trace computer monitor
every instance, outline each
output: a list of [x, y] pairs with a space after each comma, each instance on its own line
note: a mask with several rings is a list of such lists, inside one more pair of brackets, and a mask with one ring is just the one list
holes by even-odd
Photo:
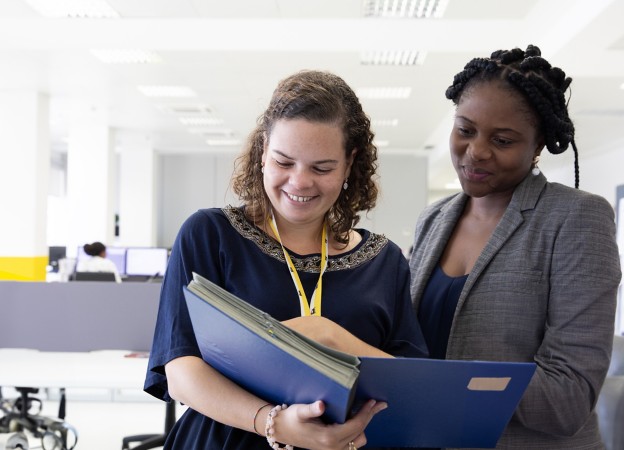
[[168, 249], [156, 247], [129, 247], [126, 251], [126, 261], [125, 274], [131, 276], [147, 276], [160, 277], [164, 276], [166, 270], [168, 258]]
[[49, 270], [53, 272], [58, 272], [59, 268], [59, 260], [65, 258], [66, 258], [66, 246], [49, 246], [49, 256], [48, 265], [50, 266]]
[[[106, 258], [111, 260], [115, 264], [120, 275], [125, 274], [126, 258], [126, 247], [107, 247], [106, 250], [107, 257]], [[77, 268], [80, 261], [90, 258], [92, 256], [87, 255], [84, 250], [82, 246], [79, 246], [77, 251], [76, 266]]]

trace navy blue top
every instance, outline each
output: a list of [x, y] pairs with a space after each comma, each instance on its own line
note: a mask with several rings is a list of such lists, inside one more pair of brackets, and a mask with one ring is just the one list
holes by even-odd
[[445, 274], [441, 267], [437, 264], [425, 288], [419, 310], [418, 317], [431, 358], [440, 359], [445, 359], [450, 332], [455, 312], [461, 292], [468, 276], [451, 277]]
[[[246, 220], [240, 208], [229, 208], [199, 210], [185, 221], [175, 241], [161, 291], [160, 305], [144, 388], [149, 393], [163, 400], [169, 400], [164, 365], [175, 358], [183, 356], [200, 356], [181, 288], [192, 280], [192, 272], [197, 272], [279, 320], [300, 316], [299, 300], [279, 243]], [[323, 280], [322, 314], [340, 325], [365, 342], [396, 356], [423, 357], [427, 355], [426, 346], [411, 304], [409, 288], [410, 277], [408, 265], [399, 248], [385, 237], [363, 230], [357, 230], [363, 238], [354, 250], [340, 255], [331, 256]], [[221, 424], [189, 408], [177, 422], [166, 443], [165, 449], [255, 449], [268, 447], [265, 437]], [[318, 279], [320, 254], [300, 255], [289, 252], [309, 299]]]

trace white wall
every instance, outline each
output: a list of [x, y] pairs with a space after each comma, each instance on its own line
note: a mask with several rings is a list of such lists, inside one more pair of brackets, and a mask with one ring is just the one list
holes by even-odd
[[[221, 207], [227, 204], [238, 205], [238, 201], [229, 188], [229, 183], [234, 167], [235, 154], [195, 155], [190, 154], [180, 155], [167, 154], [160, 157], [160, 186], [158, 196], [159, 211], [158, 215], [159, 227], [158, 245], [168, 247], [172, 245], [181, 224], [188, 216], [200, 208]], [[356, 226], [384, 234], [406, 251], [412, 243], [414, 226], [418, 215], [425, 206], [427, 198], [427, 167], [426, 158], [407, 154], [379, 154], [380, 194], [376, 208]]]
[[181, 225], [186, 218], [199, 209], [224, 206], [228, 204], [238, 204], [229, 187], [229, 183], [234, 167], [234, 161], [237, 155], [232, 153], [221, 154], [185, 154], [181, 155], [171, 154], [160, 155], [157, 201], [158, 207], [158, 246], [171, 247]]

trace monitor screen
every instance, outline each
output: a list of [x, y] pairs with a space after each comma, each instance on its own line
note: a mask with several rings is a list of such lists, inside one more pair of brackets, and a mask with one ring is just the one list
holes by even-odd
[[126, 252], [126, 274], [131, 276], [133, 275], [156, 276], [164, 276], [166, 270], [168, 258], [168, 248], [149, 248], [129, 247]]
[[[126, 274], [126, 248], [122, 247], [107, 247], [106, 250], [107, 255], [106, 259], [110, 260], [115, 264], [120, 275]], [[77, 251], [76, 266], [82, 260], [90, 258], [90, 256], [86, 254], [82, 246], [79, 246]]]
[[48, 264], [53, 272], [58, 272], [59, 267], [58, 263], [60, 259], [66, 258], [66, 246], [49, 246], [49, 257]]

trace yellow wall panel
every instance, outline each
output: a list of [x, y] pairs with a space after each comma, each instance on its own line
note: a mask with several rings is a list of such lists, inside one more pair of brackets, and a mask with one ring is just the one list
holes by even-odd
[[0, 257], [0, 280], [25, 281], [46, 281], [46, 269], [48, 262], [48, 256], [39, 256], [37, 257]]

